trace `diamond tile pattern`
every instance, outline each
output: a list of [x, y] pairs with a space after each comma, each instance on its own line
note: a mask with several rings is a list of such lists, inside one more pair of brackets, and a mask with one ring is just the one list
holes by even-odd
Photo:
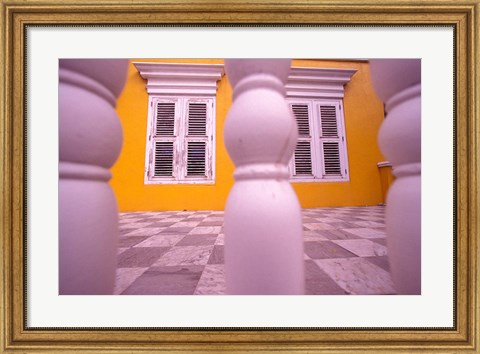
[[[170, 211], [166, 212], [145, 212], [121, 213], [119, 218], [120, 232], [115, 294], [132, 295], [225, 295], [225, 287], [223, 211]], [[389, 272], [385, 234], [384, 217], [384, 206], [352, 207], [303, 209], [304, 235], [305, 286], [306, 295], [389, 294], [396, 294]]]

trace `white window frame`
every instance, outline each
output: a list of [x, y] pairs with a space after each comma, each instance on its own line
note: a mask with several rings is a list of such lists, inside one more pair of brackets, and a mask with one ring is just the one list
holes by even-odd
[[[145, 169], [144, 184], [215, 184], [215, 146], [216, 142], [215, 137], [215, 99], [211, 98], [188, 96], [150, 96], [149, 101], [145, 164]], [[187, 147], [188, 141], [206, 141], [205, 177], [199, 176], [187, 176]], [[154, 176], [155, 164], [155, 141], [173, 141], [173, 171], [172, 176]], [[155, 136], [156, 119], [156, 108], [158, 103], [175, 103], [175, 115], [174, 136], [158, 137]], [[188, 137], [187, 130], [188, 121], [187, 112], [189, 103], [204, 103], [207, 105], [206, 126], [206, 133], [205, 137], [195, 136]]]
[[[134, 65], [143, 79], [147, 79], [146, 88], [149, 95], [144, 178], [144, 184], [215, 184], [216, 146], [216, 99], [217, 83], [224, 74], [223, 64], [205, 64], [142, 62], [135, 62]], [[175, 102], [175, 131], [176, 137], [154, 137], [157, 108], [157, 102]], [[172, 169], [172, 176], [154, 176], [154, 167], [155, 141], [163, 141], [174, 140], [174, 153]], [[187, 136], [187, 110], [188, 102], [207, 102], [206, 133], [205, 137], [201, 136]], [[206, 145], [205, 168], [206, 176], [187, 176], [188, 141], [204, 141]]]
[[[311, 143], [312, 176], [302, 175], [294, 175], [295, 167], [295, 155], [293, 155], [288, 164], [291, 182], [349, 182], [348, 154], [343, 110], [343, 104], [342, 100], [328, 99], [297, 99], [289, 98], [287, 101], [290, 108], [292, 104], [304, 104], [308, 106]], [[325, 174], [323, 152], [322, 140], [330, 140], [321, 137], [320, 105], [329, 105], [336, 106], [338, 135], [341, 176], [329, 176]]]
[[[293, 155], [289, 163], [290, 179], [291, 182], [346, 182], [350, 181], [348, 158], [343, 100], [345, 90], [344, 87], [351, 79], [357, 70], [353, 69], [318, 68], [292, 67], [288, 79], [286, 86], [286, 97], [290, 108], [292, 103], [307, 104], [309, 108], [309, 117], [311, 141], [312, 176], [303, 175], [295, 176], [294, 171], [295, 155]], [[339, 137], [339, 154], [340, 160], [341, 176], [327, 176], [324, 174], [323, 151], [323, 146], [321, 139], [320, 105], [335, 105], [337, 108], [337, 126]], [[301, 138], [298, 140], [306, 140]]]

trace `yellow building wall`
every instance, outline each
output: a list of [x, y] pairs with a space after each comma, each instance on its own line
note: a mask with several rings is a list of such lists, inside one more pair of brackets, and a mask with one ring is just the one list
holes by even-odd
[[[218, 83], [216, 102], [216, 183], [212, 185], [164, 184], [166, 185], [144, 184], [144, 170], [147, 126], [148, 96], [145, 82], [131, 62], [144, 61], [171, 63], [187, 62], [192, 63], [217, 64], [224, 61], [217, 59], [162, 59], [156, 60], [134, 59], [130, 62], [126, 86], [118, 100], [117, 111], [123, 128], [124, 142], [120, 156], [112, 169], [113, 177], [110, 183], [117, 197], [120, 212], [135, 211], [181, 210], [223, 210], [227, 199], [228, 193], [234, 181], [232, 176], [234, 167], [223, 144], [223, 130], [228, 110], [231, 104], [231, 88], [225, 75]], [[294, 60], [292, 64], [296, 66], [334, 68], [353, 68], [358, 70], [345, 88], [344, 111], [350, 182], [320, 182], [310, 183], [300, 182], [292, 184], [303, 208], [343, 206], [375, 205], [382, 202], [382, 191], [377, 163], [384, 160], [376, 142], [376, 137], [384, 116], [382, 102], [376, 97], [372, 87], [368, 62], [344, 61]]]

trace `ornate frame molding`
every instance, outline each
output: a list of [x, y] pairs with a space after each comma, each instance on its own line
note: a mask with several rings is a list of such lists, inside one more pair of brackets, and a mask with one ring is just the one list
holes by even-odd
[[[368, 352], [372, 353], [403, 352], [442, 353], [449, 352], [478, 353], [480, 349], [480, 309], [478, 305], [479, 275], [478, 227], [479, 223], [478, 204], [479, 120], [480, 84], [479, 0], [430, 0], [424, 1], [392, 0], [387, 4], [380, 0], [348, 0], [339, 4], [326, 0], [261, 0], [254, 3], [235, 0], [217, 1], [195, 1], [172, 0], [161, 2], [143, 0], [133, 3], [128, 0], [67, 0], [34, 0], [26, 2], [21, 0], [2, 0], [0, 4], [1, 26], [1, 54], [2, 70], [0, 91], [1, 103], [0, 136], [1, 146], [0, 163], [2, 167], [0, 209], [2, 217], [0, 247], [2, 263], [0, 275], [0, 305], [2, 316], [0, 322], [0, 349], [6, 353], [36, 353], [48, 351], [60, 353], [169, 352], [259, 352], [281, 351], [296, 353]], [[455, 296], [455, 328], [359, 329], [354, 330], [330, 329], [268, 329], [248, 328], [237, 330], [229, 328], [215, 329], [190, 328], [186, 329], [42, 328], [27, 327], [25, 322], [26, 308], [25, 260], [27, 252], [25, 235], [27, 218], [25, 168], [26, 164], [25, 97], [25, 69], [28, 61], [25, 55], [26, 27], [38, 25], [69, 26], [129, 25], [157, 25], [181, 24], [186, 25], [248, 25], [257, 24], [277, 26], [292, 25], [353, 25], [452, 26], [455, 31], [455, 130], [455, 228], [457, 235], [455, 242], [455, 263], [456, 267]]]

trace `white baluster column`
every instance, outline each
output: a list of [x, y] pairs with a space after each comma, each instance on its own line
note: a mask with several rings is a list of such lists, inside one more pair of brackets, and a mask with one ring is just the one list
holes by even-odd
[[421, 294], [421, 288], [421, 67], [420, 60], [412, 59], [391, 59], [385, 60], [370, 60], [372, 77], [377, 94], [385, 103], [387, 115], [379, 133], [379, 144], [383, 153], [392, 164], [394, 174], [396, 178], [388, 192], [386, 204], [386, 223], [388, 252], [392, 275], [398, 294]]
[[128, 60], [83, 60], [67, 59], [60, 60], [59, 79], [59, 250], [59, 294], [113, 294], [115, 276], [118, 232], [118, 214], [116, 200], [112, 190], [108, 183], [111, 176], [109, 169], [118, 157], [122, 143], [122, 129], [115, 110], [116, 99], [125, 84]]
[[295, 149], [297, 138], [297, 124], [284, 98], [285, 90], [284, 86], [290, 70], [290, 60], [225, 60], [227, 76], [233, 88], [233, 103], [228, 115], [224, 132], [225, 145], [236, 167], [234, 175], [235, 183], [229, 195], [225, 210], [225, 257], [227, 294], [304, 294], [304, 282], [303, 237], [301, 210], [297, 197], [288, 180], [289, 176], [287, 164]]

